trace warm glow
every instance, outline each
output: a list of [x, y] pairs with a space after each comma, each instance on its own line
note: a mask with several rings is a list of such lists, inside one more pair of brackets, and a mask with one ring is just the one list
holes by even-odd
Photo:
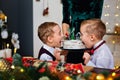
[[113, 78], [112, 77], [108, 77], [107, 80], [113, 80]]
[[108, 8], [110, 7], [110, 5], [106, 5], [103, 7]]
[[115, 14], [116, 17], [120, 16], [118, 15], [120, 14]]
[[112, 43], [115, 44], [115, 41], [113, 39]]
[[117, 8], [119, 8], [118, 4], [116, 7]]
[[65, 80], [71, 80], [69, 76], [67, 76], [66, 75]]
[[114, 69], [118, 69], [119, 67], [117, 64], [114, 68]]
[[[114, 7], [113, 6], [112, 4], [106, 3], [104, 6], [105, 12], [103, 16], [107, 18], [105, 22], [107, 22], [105, 24], [113, 30], [112, 28], [114, 28], [114, 26], [112, 27], [111, 25], [107, 25], [112, 23], [108, 21], [110, 16], [113, 17], [113, 24], [115, 24], [115, 26], [119, 26], [120, 24], [120, 7], [119, 3], [120, 5], [120, 0], [116, 0], [116, 4], [115, 2]], [[111, 8], [113, 8], [115, 9], [113, 13], [111, 13]], [[111, 6], [112, 6], [113, 7], [111, 7]], [[108, 30], [108, 32], [109, 32], [109, 31]], [[113, 32], [112, 31], [112, 33], [113, 33]]]
[[106, 22], [106, 26], [107, 25], [110, 23]]
[[24, 72], [24, 68], [23, 70], [21, 67], [20, 72]]
[[117, 23], [114, 25], [118, 26], [120, 24]]
[[5, 16], [5, 22], [7, 22], [7, 16]]
[[112, 29], [107, 29], [107, 32], [110, 32], [111, 30]]
[[107, 13], [103, 16], [111, 16], [109, 15], [111, 14]]
[[81, 71], [79, 70], [77, 70], [77, 73], [81, 73]]
[[0, 68], [3, 64], [2, 61], [0, 61]]
[[96, 80], [105, 80], [104, 76], [102, 74], [98, 74], [96, 77]]
[[116, 34], [117, 34], [117, 31], [113, 32]]
[[15, 69], [15, 66], [13, 65], [10, 67], [13, 69]]
[[112, 76], [116, 76], [116, 73], [114, 72], [113, 71]]
[[7, 43], [7, 48], [9, 48], [9, 43]]
[[107, 5], [107, 8], [111, 7], [109, 6], [111, 5]]

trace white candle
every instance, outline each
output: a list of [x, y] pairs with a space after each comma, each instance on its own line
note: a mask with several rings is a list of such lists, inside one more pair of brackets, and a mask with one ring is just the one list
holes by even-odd
[[6, 49], [5, 50], [5, 57], [7, 58], [11, 57], [12, 51], [12, 50], [8, 48]]
[[0, 57], [6, 58], [5, 57], [5, 50], [3, 49], [4, 50], [0, 50]]

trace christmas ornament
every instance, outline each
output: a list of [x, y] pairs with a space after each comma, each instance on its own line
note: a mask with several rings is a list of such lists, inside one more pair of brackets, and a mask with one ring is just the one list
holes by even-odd
[[0, 71], [3, 71], [1, 72], [5, 71], [9, 72], [10, 70], [11, 64], [3, 58], [0, 58]]

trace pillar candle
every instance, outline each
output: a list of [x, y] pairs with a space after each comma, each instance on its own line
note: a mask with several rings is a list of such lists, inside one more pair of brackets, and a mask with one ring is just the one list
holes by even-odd
[[0, 51], [0, 57], [6, 58], [5, 57], [5, 49], [1, 50]]
[[7, 58], [11, 57], [12, 51], [12, 50], [8, 48], [6, 49], [5, 50], [5, 57]]

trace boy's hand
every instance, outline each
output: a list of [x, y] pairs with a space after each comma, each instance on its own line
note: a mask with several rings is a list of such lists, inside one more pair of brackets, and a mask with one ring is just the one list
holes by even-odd
[[83, 58], [84, 60], [84, 64], [87, 64], [90, 59], [90, 54], [88, 52], [84, 52]]
[[61, 59], [60, 55], [61, 51], [57, 49], [54, 50], [54, 55], [57, 61], [60, 61]]
[[70, 36], [69, 35], [69, 24], [65, 23], [63, 23], [62, 26], [63, 35], [66, 37]]

